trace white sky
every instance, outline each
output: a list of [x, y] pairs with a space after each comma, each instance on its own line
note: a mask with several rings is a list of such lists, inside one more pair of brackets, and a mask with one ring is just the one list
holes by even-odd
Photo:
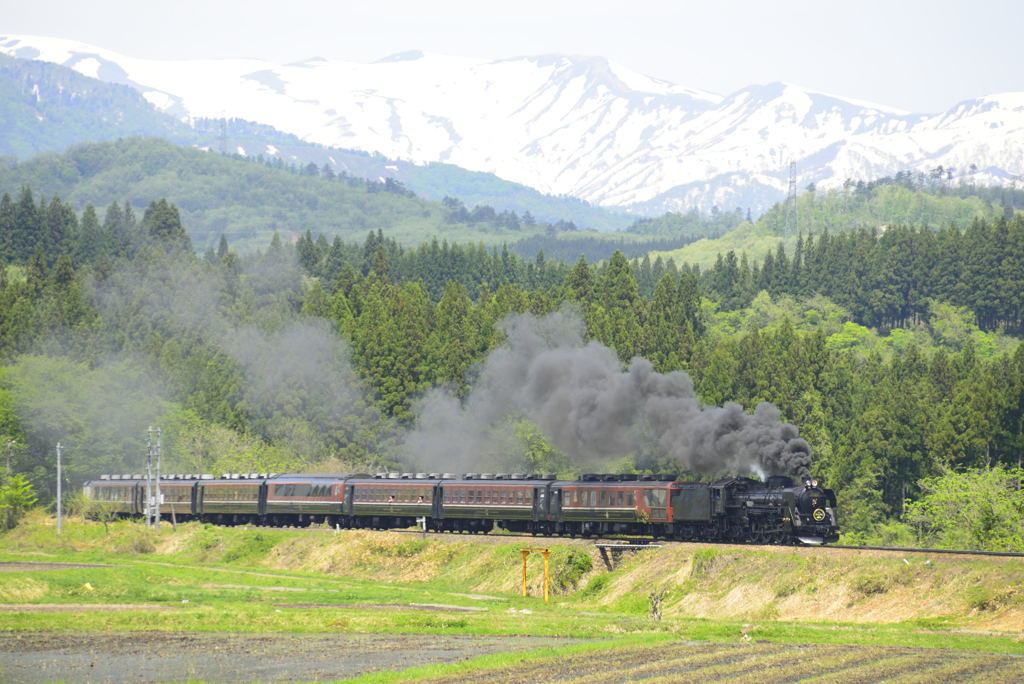
[[685, 86], [726, 94], [751, 84], [786, 80], [809, 88], [920, 112], [938, 112], [965, 98], [1024, 89], [1024, 41], [1019, 37], [1024, 18], [1024, 1], [1015, 0], [741, 0], [614, 1], [610, 0], [392, 0], [345, 0], [0, 0], [0, 33], [25, 33], [75, 39], [141, 58], [252, 57], [283, 63], [318, 56], [367, 61], [410, 49], [478, 57], [506, 57], [547, 53], [600, 55], [648, 75]]

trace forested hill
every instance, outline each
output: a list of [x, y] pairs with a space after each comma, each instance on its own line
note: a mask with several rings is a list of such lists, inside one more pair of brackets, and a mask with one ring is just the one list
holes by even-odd
[[237, 250], [266, 245], [275, 230], [289, 241], [307, 230], [347, 240], [362, 240], [369, 231], [379, 229], [403, 243], [416, 244], [435, 238], [464, 242], [505, 243], [548, 230], [548, 226], [510, 212], [497, 212], [490, 208], [468, 209], [457, 200], [444, 204], [419, 198], [396, 181], [374, 182], [345, 175], [325, 174], [313, 165], [294, 171], [277, 162], [263, 163], [177, 146], [164, 140], [131, 138], [107, 143], [78, 145], [61, 154], [41, 155], [23, 163], [9, 165], [0, 172], [0, 189], [14, 196], [27, 185], [39, 196], [57, 195], [79, 211], [91, 204], [98, 208], [125, 201], [140, 209], [156, 198], [164, 197], [179, 207], [183, 222], [198, 250], [214, 247], [223, 234]]
[[[707, 268], [732, 250], [738, 259], [744, 255], [751, 260], [759, 260], [782, 245], [792, 255], [800, 238], [864, 230], [882, 232], [893, 226], [924, 228], [935, 231], [952, 227], [962, 231], [978, 220], [990, 221], [998, 217], [1011, 218], [1015, 212], [1024, 211], [1024, 190], [1007, 187], [994, 187], [951, 183], [937, 173], [933, 175], [903, 173], [869, 182], [847, 182], [842, 189], [819, 191], [812, 186], [793, 200], [778, 203], [754, 221], [748, 216], [745, 222], [736, 212], [712, 217], [713, 224], [725, 230], [703, 230], [704, 239], [697, 240], [682, 248], [651, 255]], [[709, 225], [709, 219], [698, 216], [667, 215], [660, 219], [637, 222], [630, 230], [646, 232], [668, 226]]]
[[160, 136], [179, 143], [193, 142], [196, 134], [192, 129], [172, 117], [157, 111], [132, 87], [104, 82], [84, 76], [73, 70], [42, 62], [22, 60], [0, 54], [0, 154], [26, 158], [39, 153], [62, 150], [71, 145], [87, 141], [102, 141], [128, 136]]

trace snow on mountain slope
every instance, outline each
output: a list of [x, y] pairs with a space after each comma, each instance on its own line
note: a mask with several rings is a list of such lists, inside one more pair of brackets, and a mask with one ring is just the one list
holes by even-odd
[[374, 152], [420, 163], [439, 161], [494, 174], [550, 194], [575, 196], [597, 204], [650, 212], [692, 207], [763, 206], [780, 198], [788, 183], [788, 163], [797, 162], [800, 186], [813, 182], [825, 187], [841, 184], [846, 178], [869, 179], [905, 170], [927, 171], [939, 165], [962, 172], [974, 166], [981, 182], [1004, 182], [1024, 175], [1024, 93], [1006, 93], [963, 102], [937, 115], [914, 114], [779, 83], [749, 87], [725, 97], [652, 79], [601, 58], [553, 55], [491, 60], [405, 52], [368, 64], [316, 58], [285, 65], [245, 59], [168, 61], [136, 59], [74, 41], [32, 36], [0, 36], [0, 50], [10, 55], [59, 63], [99, 79], [133, 85], [155, 106], [184, 119], [234, 117], [257, 121], [315, 143]]

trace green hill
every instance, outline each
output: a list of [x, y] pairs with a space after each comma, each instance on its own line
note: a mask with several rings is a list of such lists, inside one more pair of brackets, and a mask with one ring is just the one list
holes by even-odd
[[90, 203], [101, 209], [115, 201], [128, 201], [141, 210], [155, 198], [166, 198], [178, 206], [196, 249], [212, 248], [223, 233], [237, 250], [264, 246], [276, 230], [286, 239], [295, 238], [306, 230], [349, 241], [362, 241], [370, 230], [379, 230], [403, 243], [415, 244], [435, 238], [461, 242], [471, 241], [492, 244], [511, 242], [548, 228], [543, 224], [506, 227], [508, 221], [490, 212], [484, 220], [451, 221], [450, 211], [442, 204], [413, 196], [398, 183], [368, 183], [360, 179], [301, 175], [285, 169], [205, 151], [177, 146], [164, 140], [134, 138], [105, 143], [78, 145], [61, 154], [47, 154], [0, 169], [0, 191], [15, 194], [21, 186], [29, 185], [37, 195], [58, 195], [79, 211]]

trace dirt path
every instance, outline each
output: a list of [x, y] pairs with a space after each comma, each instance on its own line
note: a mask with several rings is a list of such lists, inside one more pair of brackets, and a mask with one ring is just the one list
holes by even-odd
[[85, 563], [44, 562], [18, 561], [20, 562], [0, 562], [0, 572], [26, 572], [51, 571], [75, 568], [114, 567], [110, 564]]
[[384, 669], [399, 669], [430, 663], [452, 663], [485, 654], [570, 644], [579, 640], [541, 637], [491, 637], [424, 635], [322, 635], [135, 632], [119, 634], [97, 633], [88, 634], [0, 632], [0, 681], [28, 684], [53, 681], [80, 682], [150, 682], [199, 680], [213, 682], [286, 681], [329, 681]]

